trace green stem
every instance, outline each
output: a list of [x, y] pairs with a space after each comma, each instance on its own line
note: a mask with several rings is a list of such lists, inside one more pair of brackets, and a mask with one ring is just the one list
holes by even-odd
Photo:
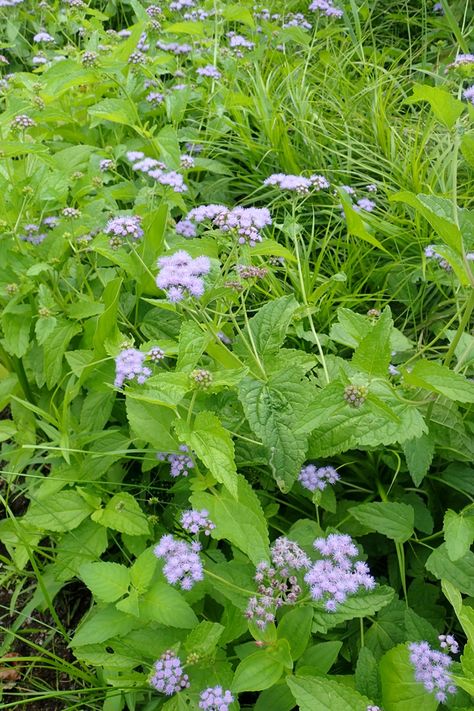
[[474, 307], [474, 289], [471, 289], [470, 294], [467, 300], [462, 318], [460, 322], [445, 358], [444, 365], [449, 366], [458, 344], [470, 320]]

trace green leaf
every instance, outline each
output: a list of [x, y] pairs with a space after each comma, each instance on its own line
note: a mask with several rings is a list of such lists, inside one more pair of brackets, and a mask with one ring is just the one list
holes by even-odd
[[379, 318], [368, 333], [363, 337], [356, 349], [352, 358], [352, 365], [356, 368], [369, 374], [375, 376], [386, 377], [391, 357], [391, 350], [390, 341], [393, 322], [390, 309], [386, 307]]
[[135, 388], [127, 388], [127, 399], [137, 400], [151, 404], [162, 405], [174, 409], [181, 401], [191, 386], [187, 375], [183, 372], [162, 372], [147, 379], [146, 383]]
[[338, 658], [342, 645], [342, 641], [329, 641], [327, 642], [322, 642], [307, 648], [297, 665], [297, 670], [303, 667], [311, 669], [311, 675], [323, 675], [327, 674]]
[[105, 507], [94, 512], [91, 517], [95, 521], [101, 525], [130, 535], [149, 535], [149, 526], [147, 520], [135, 498], [130, 493], [122, 492], [115, 495], [110, 499]]
[[296, 701], [300, 711], [341, 711], [365, 711], [370, 703], [370, 700], [344, 684], [332, 680], [317, 677], [289, 676], [286, 681]]
[[368, 230], [360, 213], [353, 209], [352, 201], [346, 191], [342, 188], [338, 188], [337, 191], [343, 207], [346, 223], [348, 233], [355, 236], [385, 252], [387, 251], [380, 242]]
[[271, 375], [266, 383], [250, 377], [243, 378], [239, 386], [239, 398], [249, 423], [253, 431], [262, 442], [268, 452], [270, 466], [274, 477], [280, 489], [285, 492], [290, 490], [296, 479], [306, 455], [307, 438], [305, 434], [295, 432], [296, 426], [306, 411], [313, 387], [298, 371], [290, 367]]
[[432, 110], [437, 119], [444, 124], [447, 128], [451, 129], [465, 108], [463, 102], [456, 98], [449, 92], [441, 88], [415, 83], [413, 87], [413, 95], [408, 98], [405, 102], [410, 104], [425, 101], [429, 102]]
[[290, 646], [291, 658], [296, 661], [304, 652], [308, 643], [311, 633], [313, 614], [313, 609], [309, 606], [302, 606], [297, 608], [292, 609], [284, 615], [278, 624], [277, 631], [277, 635], [278, 639], [286, 639]]
[[322, 605], [315, 605], [313, 620], [313, 632], [320, 632], [325, 633], [330, 629], [345, 621], [349, 620], [373, 615], [391, 602], [394, 596], [394, 590], [387, 586], [379, 586], [373, 591], [359, 594], [348, 597], [347, 600], [339, 605], [336, 612], [327, 612]]
[[246, 691], [260, 691], [268, 688], [276, 684], [282, 675], [284, 670], [284, 666], [282, 662], [272, 656], [269, 650], [262, 649], [248, 656], [241, 661], [236, 669], [232, 686], [232, 691], [237, 694]]
[[416, 487], [419, 487], [429, 470], [433, 459], [435, 446], [433, 438], [428, 434], [424, 434], [417, 438], [407, 440], [401, 445], [404, 453], [410, 475]]
[[178, 445], [176, 441], [170, 434], [172, 423], [176, 417], [174, 411], [167, 406], [157, 404], [152, 404], [134, 399], [134, 393], [126, 396], [126, 406], [127, 416], [131, 430], [137, 439], [144, 440], [152, 445], [157, 451], [164, 452], [177, 451]]
[[445, 243], [458, 254], [462, 256], [462, 234], [455, 220], [453, 212], [453, 202], [449, 199], [430, 195], [420, 194], [416, 195], [410, 192], [400, 192], [389, 198], [394, 201], [403, 202], [418, 210], [428, 221]]
[[195, 453], [218, 481], [223, 484], [233, 497], [237, 497], [237, 474], [234, 456], [234, 445], [230, 434], [221, 424], [218, 418], [212, 412], [201, 412], [196, 415], [192, 426], [182, 419], [175, 421], [174, 426], [180, 441], [185, 442]]
[[190, 629], [197, 625], [198, 621], [195, 614], [180, 592], [168, 584], [163, 582], [156, 582], [140, 600], [140, 612], [141, 618], [158, 622], [164, 625], [177, 628]]
[[3, 309], [3, 313], [1, 317], [1, 323], [4, 336], [3, 345], [9, 354], [22, 358], [26, 353], [30, 344], [30, 332], [32, 311], [30, 306], [26, 304], [20, 304], [16, 305], [9, 305]]
[[470, 549], [474, 541], [474, 516], [470, 516], [469, 513], [456, 513], [449, 508], [445, 514], [443, 523], [444, 537], [446, 544], [446, 550], [451, 561], [455, 561], [463, 557]]
[[414, 511], [412, 506], [405, 504], [390, 502], [375, 502], [373, 503], [363, 504], [350, 508], [349, 511], [361, 524], [398, 542], [403, 542], [409, 539], [413, 535], [414, 529]]
[[369, 334], [372, 327], [370, 321], [366, 316], [356, 313], [349, 309], [340, 307], [337, 311], [338, 322], [332, 324], [330, 332], [330, 339], [352, 348], [357, 348], [363, 339]]
[[295, 701], [286, 683], [279, 683], [260, 693], [256, 703], [254, 707], [254, 711], [283, 711], [292, 711], [295, 707]]
[[201, 657], [206, 657], [214, 652], [221, 637], [225, 629], [223, 625], [205, 620], [203, 620], [194, 628], [188, 636], [184, 644], [184, 648], [188, 654], [193, 653], [197, 654]]
[[378, 700], [380, 691], [379, 687], [378, 666], [377, 661], [373, 653], [369, 647], [363, 646], [360, 650], [356, 665], [355, 676], [355, 687], [358, 692], [365, 695], [370, 698]]
[[102, 643], [110, 638], [125, 635], [140, 624], [135, 618], [118, 610], [112, 604], [102, 608], [94, 607], [91, 613], [87, 613], [84, 621], [80, 624], [79, 628], [70, 643], [72, 647]]
[[385, 711], [413, 711], [413, 709], [421, 709], [425, 711], [436, 711], [439, 705], [434, 695], [426, 691], [423, 684], [415, 680], [414, 673], [414, 668], [409, 659], [409, 651], [406, 645], [399, 645], [386, 653], [380, 661], [379, 668], [382, 690], [382, 704]]
[[52, 497], [44, 501], [40, 500], [32, 502], [23, 520], [26, 523], [39, 529], [51, 531], [69, 531], [78, 527], [83, 520], [93, 511], [92, 507], [75, 491], [63, 491], [57, 493]]
[[160, 150], [160, 156], [165, 164], [170, 168], [175, 169], [179, 168], [180, 164], [180, 157], [181, 153], [177, 133], [175, 129], [172, 125], [166, 125], [157, 133], [154, 139]]
[[71, 322], [62, 321], [57, 324], [53, 330], [48, 336], [47, 342], [44, 346], [44, 370], [46, 381], [46, 386], [50, 389], [56, 386], [61, 377], [63, 356], [72, 338], [81, 330], [79, 325]]
[[208, 334], [199, 327], [199, 325], [192, 321], [184, 321], [181, 327], [179, 340], [178, 355], [176, 366], [176, 370], [185, 373], [189, 373], [195, 368], [206, 348], [207, 343], [210, 339]]
[[130, 582], [130, 575], [126, 566], [117, 563], [100, 561], [87, 563], [81, 566], [79, 570], [79, 576], [91, 591], [94, 597], [103, 602], [113, 602], [122, 597], [128, 590]]
[[92, 119], [91, 127], [97, 126], [103, 121], [109, 121], [120, 124], [131, 126], [137, 123], [137, 113], [133, 103], [125, 99], [111, 98], [104, 99], [88, 109], [88, 112]]
[[76, 528], [62, 537], [56, 548], [56, 566], [60, 572], [57, 577], [61, 580], [66, 580], [75, 576], [82, 564], [98, 559], [104, 553], [107, 548], [107, 532], [104, 528], [89, 519], [84, 521]]
[[95, 332], [93, 338], [93, 343], [95, 351], [101, 355], [106, 355], [105, 342], [115, 333], [117, 333], [117, 316], [119, 305], [119, 300], [122, 282], [121, 278], [116, 278], [107, 283], [102, 296], [102, 302], [105, 308], [103, 313], [98, 318]]
[[208, 510], [210, 518], [217, 527], [211, 531], [211, 536], [216, 539], [226, 539], [246, 553], [250, 559], [255, 565], [264, 560], [268, 560], [268, 552], [269, 542], [267, 524], [257, 496], [252, 488], [243, 476], [237, 474], [237, 500], [226, 490], [214, 493], [196, 492], [191, 496], [190, 500], [194, 508]]
[[470, 551], [456, 561], [451, 561], [447, 552], [446, 544], [442, 544], [431, 553], [425, 564], [426, 569], [439, 579], [444, 579], [453, 584], [458, 590], [474, 597], [474, 554]]
[[142, 553], [140, 554], [133, 564], [130, 570], [130, 580], [134, 588], [140, 593], [146, 592], [149, 588], [153, 578], [157, 564], [157, 560], [152, 547], [147, 549]]
[[229, 22], [240, 22], [252, 28], [255, 27], [255, 22], [253, 17], [250, 11], [246, 8], [239, 4], [232, 5], [228, 5], [224, 8], [223, 13], [223, 18]]
[[403, 370], [403, 377], [406, 384], [424, 388], [430, 391], [436, 392], [452, 400], [464, 403], [474, 403], [474, 384], [461, 375], [438, 363], [421, 359], [417, 361], [411, 371]]
[[411, 609], [407, 608], [404, 613], [405, 619], [405, 625], [407, 636], [411, 642], [422, 641], [428, 641], [431, 645], [435, 646], [439, 644], [438, 635], [438, 631], [433, 627], [429, 621], [419, 615]]

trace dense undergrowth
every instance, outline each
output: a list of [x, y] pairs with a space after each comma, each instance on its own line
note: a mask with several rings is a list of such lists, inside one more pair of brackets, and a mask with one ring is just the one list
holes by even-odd
[[4, 0], [0, 2], [0, 132], [0, 329], [1, 487], [0, 708], [138, 711], [201, 709], [276, 711], [400, 711], [474, 708], [474, 417], [474, 246], [473, 177], [474, 55], [468, 54], [472, 15], [468, 2], [347, 0], [273, 1], [268, 9], [248, 3], [175, 1], [158, 6], [137, 0]]

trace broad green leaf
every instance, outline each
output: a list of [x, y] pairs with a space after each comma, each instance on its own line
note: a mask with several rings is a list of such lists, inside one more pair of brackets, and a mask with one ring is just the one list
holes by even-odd
[[454, 218], [453, 211], [453, 202], [449, 199], [430, 195], [420, 194], [416, 195], [410, 192], [401, 192], [392, 196], [391, 200], [405, 203], [418, 210], [428, 221], [445, 243], [458, 254], [462, 256], [462, 234]]
[[435, 695], [426, 691], [423, 684], [415, 680], [414, 673], [414, 668], [409, 659], [409, 651], [406, 645], [400, 645], [386, 652], [380, 662], [379, 667], [382, 690], [382, 705], [385, 711], [412, 711], [418, 709], [425, 711], [436, 711], [439, 705]]
[[465, 133], [461, 139], [461, 151], [464, 158], [468, 164], [472, 167], [474, 167], [474, 133]]
[[440, 364], [433, 361], [418, 360], [410, 371], [406, 370], [403, 371], [403, 377], [406, 384], [424, 388], [430, 391], [436, 392], [452, 400], [464, 403], [474, 403], [474, 383], [470, 382], [467, 378], [451, 370], [446, 366]]
[[285, 639], [289, 642], [292, 660], [297, 660], [304, 652], [308, 643], [311, 633], [313, 614], [313, 609], [309, 606], [303, 606], [292, 609], [284, 615], [278, 624], [277, 631], [277, 635], [278, 639]]
[[147, 520], [135, 498], [130, 493], [122, 492], [113, 496], [107, 503], [105, 507], [94, 512], [91, 517], [96, 522], [105, 527], [135, 536], [149, 534], [149, 526]]
[[130, 570], [130, 580], [134, 588], [140, 593], [146, 592], [149, 588], [156, 570], [157, 560], [152, 547], [150, 547], [140, 554], [133, 564]]
[[470, 516], [469, 513], [456, 513], [450, 509], [445, 512], [443, 525], [444, 537], [446, 544], [446, 550], [451, 561], [455, 561], [463, 557], [470, 549], [474, 541], [474, 516]]
[[391, 602], [394, 596], [394, 590], [387, 586], [379, 586], [374, 591], [361, 593], [348, 597], [347, 600], [339, 605], [336, 612], [327, 612], [322, 605], [314, 605], [315, 608], [313, 618], [313, 632], [320, 632], [325, 633], [330, 629], [343, 622], [349, 620], [373, 615]]
[[369, 647], [363, 646], [360, 650], [355, 671], [355, 686], [357, 691], [373, 699], [378, 699], [380, 692], [379, 688], [380, 684], [378, 674], [378, 666], [377, 661], [373, 653]]
[[204, 26], [202, 22], [189, 21], [187, 22], [184, 21], [166, 25], [164, 26], [163, 31], [168, 33], [179, 34], [186, 34], [198, 36], [204, 36]]
[[94, 607], [92, 611], [86, 614], [84, 621], [81, 623], [76, 633], [70, 643], [72, 647], [77, 647], [85, 645], [97, 644], [105, 641], [113, 637], [125, 635], [133, 629], [141, 624], [137, 619], [116, 609], [112, 604], [102, 608]]
[[205, 620], [203, 620], [190, 632], [184, 644], [187, 654], [193, 653], [197, 654], [201, 657], [206, 657], [214, 652], [224, 631], [223, 625]]
[[297, 424], [302, 418], [313, 395], [316, 396], [317, 392], [311, 384], [296, 370], [290, 367], [271, 375], [266, 384], [251, 377], [244, 378], [239, 385], [239, 398], [249, 423], [253, 431], [268, 451], [269, 463], [274, 477], [280, 489], [285, 492], [291, 488], [297, 477], [306, 455], [307, 436], [303, 433], [295, 432]]
[[104, 553], [107, 548], [107, 530], [89, 519], [83, 521], [80, 526], [63, 536], [56, 547], [56, 565], [59, 572], [57, 576], [59, 580], [68, 580], [76, 575], [82, 564], [96, 560]]
[[69, 531], [78, 527], [83, 520], [94, 510], [76, 491], [61, 491], [49, 499], [33, 501], [30, 506], [23, 520], [26, 523], [39, 529], [50, 531]]
[[463, 604], [462, 597], [455, 585], [446, 580], [441, 580], [442, 591], [454, 609], [456, 615], [469, 641], [474, 640], [474, 609], [471, 607]]
[[360, 213], [353, 209], [352, 202], [349, 196], [345, 190], [339, 187], [337, 191], [342, 204], [346, 221], [347, 229], [348, 233], [355, 236], [385, 252], [387, 251], [383, 245], [368, 230]]
[[237, 500], [226, 490], [211, 493], [199, 492], [193, 493], [190, 500], [194, 508], [208, 510], [210, 518], [217, 527], [211, 531], [211, 536], [216, 539], [226, 539], [246, 553], [250, 559], [255, 565], [264, 560], [268, 560], [268, 551], [269, 541], [266, 521], [258, 498], [252, 488], [242, 475], [237, 475]]
[[175, 421], [174, 426], [179, 439], [190, 447], [218, 481], [223, 484], [233, 497], [237, 497], [237, 474], [234, 456], [234, 445], [230, 434], [221, 424], [219, 419], [212, 412], [200, 412], [196, 416], [192, 425], [190, 425], [182, 419]]
[[330, 339], [352, 348], [357, 348], [361, 341], [369, 334], [372, 327], [370, 320], [366, 316], [356, 313], [349, 309], [345, 308], [338, 308], [337, 313], [338, 321], [331, 326], [330, 333]]
[[306, 650], [298, 662], [297, 669], [304, 667], [311, 668], [312, 675], [323, 675], [327, 674], [337, 659], [342, 646], [342, 641], [328, 641], [316, 644], [306, 649]]
[[449, 557], [446, 544], [442, 544], [432, 552], [425, 564], [426, 569], [439, 579], [444, 579], [453, 584], [459, 590], [470, 596], [474, 596], [474, 554], [470, 551], [456, 561], [452, 561]]
[[195, 614], [190, 606], [179, 591], [168, 584], [163, 582], [156, 582], [140, 600], [140, 615], [143, 619], [156, 621], [164, 625], [177, 628], [190, 629], [194, 627], [198, 622]]
[[439, 87], [434, 87], [415, 83], [413, 87], [413, 94], [405, 102], [410, 104], [422, 101], [427, 101], [430, 105], [433, 112], [437, 119], [444, 124], [447, 128], [451, 129], [465, 108], [463, 102], [456, 98], [449, 92]]
[[336, 681], [319, 677], [299, 676], [289, 676], [286, 681], [296, 701], [300, 711], [332, 711], [365, 711], [370, 703], [369, 699], [363, 696], [350, 687]]
[[174, 409], [181, 401], [191, 386], [187, 375], [183, 372], [163, 372], [152, 376], [142, 385], [136, 387], [127, 388], [127, 399], [136, 400], [152, 404], [161, 405]]
[[94, 562], [86, 563], [79, 568], [79, 576], [90, 590], [95, 598], [103, 602], [113, 602], [120, 598], [127, 592], [130, 582], [130, 575], [126, 566], [112, 562]]
[[429, 470], [433, 459], [435, 446], [433, 438], [428, 434], [424, 434], [415, 439], [409, 439], [402, 443], [402, 447], [405, 457], [410, 475], [416, 487], [419, 487]]
[[30, 344], [30, 334], [32, 310], [30, 305], [26, 304], [19, 304], [17, 305], [9, 305], [3, 309], [3, 313], [1, 317], [1, 324], [4, 336], [3, 343], [6, 351], [10, 354], [22, 358], [26, 353]]
[[105, 307], [104, 312], [99, 316], [93, 340], [94, 347], [95, 351], [101, 355], [106, 355], [105, 343], [112, 335], [117, 332], [117, 327], [116, 323], [122, 279], [116, 278], [107, 283], [102, 296], [102, 302]]
[[412, 506], [406, 504], [391, 502], [374, 502], [356, 506], [349, 509], [351, 515], [364, 525], [374, 531], [382, 534], [398, 542], [403, 542], [409, 539], [413, 534], [414, 530], [414, 511]]
[[49, 335], [46, 343], [43, 348], [44, 352], [44, 369], [46, 384], [49, 389], [55, 387], [61, 376], [63, 356], [71, 340], [81, 330], [78, 324], [65, 321], [60, 321]]
[[176, 370], [186, 373], [190, 373], [195, 368], [206, 348], [207, 343], [210, 339], [209, 335], [199, 327], [199, 325], [192, 321], [184, 321], [181, 327], [179, 339], [178, 352], [178, 356], [176, 366]]
[[126, 99], [112, 98], [102, 100], [88, 109], [88, 113], [92, 117], [91, 128], [104, 121], [110, 121], [114, 123], [122, 124], [132, 126], [137, 123], [137, 113], [134, 104]]
[[352, 358], [352, 365], [359, 370], [363, 371], [373, 376], [377, 376], [386, 377], [391, 357], [391, 350], [390, 341], [393, 322], [390, 309], [386, 307], [381, 315], [371, 329], [362, 339], [356, 349]]
[[160, 150], [160, 156], [168, 168], [177, 169], [180, 165], [180, 155], [181, 153], [176, 129], [171, 125], [166, 125], [156, 134], [154, 139]]
[[282, 675], [284, 670], [284, 665], [270, 654], [268, 650], [261, 649], [242, 660], [236, 668], [234, 679], [232, 683], [232, 691], [237, 694], [246, 691], [260, 691], [268, 688], [276, 684]]
[[440, 478], [457, 490], [472, 496], [474, 495], [474, 468], [471, 467], [461, 462], [451, 463], [441, 474]]
[[170, 434], [172, 423], [175, 418], [175, 412], [168, 406], [148, 403], [134, 399], [133, 394], [126, 397], [126, 405], [127, 417], [130, 425], [130, 429], [137, 439], [144, 440], [152, 445], [158, 452], [168, 452], [177, 451], [178, 447], [178, 443]]
[[244, 24], [252, 28], [255, 27], [255, 23], [254, 19], [250, 10], [246, 8], [239, 4], [232, 4], [225, 7], [223, 11], [223, 18], [229, 22], [239, 22]]
[[439, 643], [438, 636], [438, 630], [433, 627], [429, 621], [419, 615], [408, 607], [405, 611], [405, 625], [407, 636], [411, 642], [424, 641], [428, 641], [431, 645], [436, 647]]
[[295, 701], [286, 683], [278, 683], [259, 694], [257, 701], [254, 707], [254, 711], [277, 711], [292, 711], [295, 707]]

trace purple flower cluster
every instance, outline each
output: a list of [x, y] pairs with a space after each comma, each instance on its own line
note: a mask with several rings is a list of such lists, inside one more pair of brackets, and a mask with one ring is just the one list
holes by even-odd
[[173, 2], [171, 2], [169, 6], [170, 10], [174, 10], [177, 11], [181, 10], [185, 8], [191, 8], [195, 6], [195, 1], [193, 0], [173, 0]]
[[409, 644], [410, 656], [410, 661], [415, 669], [415, 679], [424, 685], [427, 692], [435, 692], [435, 698], [442, 703], [448, 699], [447, 694], [455, 694], [457, 689], [452, 682], [452, 678], [449, 669], [453, 660], [448, 654], [438, 651], [432, 649], [427, 641]]
[[230, 231], [235, 231], [238, 236], [239, 245], [248, 243], [251, 247], [263, 240], [260, 231], [266, 226], [271, 225], [272, 221], [268, 208], [261, 208], [249, 207], [251, 208], [237, 207], [230, 209], [220, 204], [212, 204], [210, 205], [205, 205], [192, 209], [187, 215], [186, 220], [193, 222], [200, 223], [206, 220], [211, 220], [213, 225], [225, 232]]
[[425, 257], [428, 259], [437, 261], [440, 267], [447, 271], [451, 271], [451, 266], [447, 260], [443, 258], [440, 254], [436, 252], [433, 245], [428, 245], [424, 251]]
[[175, 171], [167, 170], [166, 165], [158, 160], [145, 156], [141, 151], [131, 151], [127, 153], [127, 158], [132, 164], [133, 170], [144, 173], [159, 183], [172, 188], [174, 192], [179, 193], [187, 192], [188, 188], [184, 183], [183, 176]]
[[235, 700], [229, 689], [224, 691], [220, 685], [214, 687], [210, 687], [202, 691], [200, 695], [199, 708], [208, 711], [228, 711], [229, 705]]
[[441, 649], [447, 650], [453, 654], [459, 654], [459, 645], [454, 636], [452, 635], [439, 635], [438, 638], [440, 645]]
[[468, 65], [474, 63], [474, 54], [458, 54], [455, 59], [452, 63], [448, 65], [448, 68], [456, 68]]
[[120, 246], [128, 238], [135, 242], [145, 235], [141, 226], [141, 217], [137, 216], [121, 216], [110, 219], [103, 230], [106, 235], [110, 235], [110, 242], [111, 246], [116, 247]]
[[192, 50], [192, 46], [185, 43], [181, 44], [174, 42], [170, 42], [156, 41], [156, 47], [161, 50], [166, 52], [170, 52], [177, 56], [189, 54]]
[[199, 67], [197, 70], [197, 74], [200, 76], [206, 77], [218, 80], [222, 76], [220, 71], [213, 64], [209, 64], [203, 67]]
[[211, 265], [209, 259], [205, 256], [201, 256], [193, 259], [185, 250], [180, 250], [173, 255], [166, 257], [161, 257], [158, 261], [159, 273], [156, 278], [156, 285], [167, 292], [167, 298], [172, 303], [180, 302], [187, 296], [198, 298], [202, 296], [204, 292], [204, 281], [202, 277], [209, 273]]
[[[240, 50], [244, 49], [251, 50], [255, 47], [255, 43], [236, 33], [232, 31], [227, 33], [227, 37], [229, 40], [229, 45], [231, 49]], [[243, 56], [240, 51], [239, 56]]]
[[366, 709], [366, 711], [382, 711], [380, 707], [375, 705], [368, 705]]
[[370, 574], [368, 566], [363, 562], [354, 562], [350, 560], [359, 554], [349, 535], [341, 534], [331, 534], [325, 539], [320, 537], [314, 541], [314, 547], [322, 555], [323, 559], [315, 561], [304, 577], [305, 581], [309, 586], [312, 598], [317, 601], [324, 600], [325, 608], [328, 612], [335, 612], [338, 605], [344, 602], [348, 596], [357, 593], [361, 588], [372, 590], [375, 586], [375, 580]]
[[305, 30], [312, 30], [312, 25], [305, 17], [302, 13], [290, 13], [285, 19], [282, 26], [283, 29], [291, 27], [298, 27]]
[[44, 31], [41, 31], [34, 35], [33, 40], [35, 43], [39, 43], [50, 44], [55, 42], [54, 38], [48, 33]]
[[12, 129], [19, 129], [24, 130], [33, 127], [37, 125], [35, 120], [25, 114], [19, 114], [12, 120], [11, 125]]
[[189, 543], [175, 538], [170, 534], [165, 534], [160, 540], [158, 544], [154, 549], [154, 553], [157, 558], [161, 558], [165, 560], [163, 572], [168, 582], [173, 585], [177, 584], [184, 590], [190, 590], [196, 582], [203, 580], [204, 574], [202, 563], [199, 554], [201, 547], [198, 542]]
[[151, 369], [145, 365], [145, 359], [147, 354], [140, 351], [134, 348], [129, 348], [120, 352], [115, 360], [116, 370], [114, 386], [120, 388], [126, 380], [131, 381], [135, 381], [139, 384], [143, 384], [152, 373]]
[[471, 102], [474, 106], [474, 85], [472, 85], [465, 90], [464, 90], [463, 94], [463, 98]]
[[28, 224], [23, 228], [25, 232], [18, 237], [23, 241], [28, 242], [35, 245], [39, 245], [46, 237], [46, 233], [40, 233], [38, 225], [34, 224]]
[[155, 672], [150, 679], [151, 685], [158, 691], [170, 696], [190, 686], [188, 675], [184, 673], [179, 657], [172, 651], [168, 650], [157, 660], [154, 667]]
[[322, 491], [326, 488], [328, 484], [333, 485], [341, 478], [334, 467], [330, 466], [317, 467], [313, 464], [309, 464], [301, 469], [298, 479], [304, 488], [305, 488], [312, 492], [318, 490]]
[[146, 95], [146, 101], [154, 106], [158, 106], [163, 103], [163, 102], [165, 98], [163, 94], [159, 92], [154, 91], [150, 92]]
[[183, 444], [179, 446], [180, 454], [159, 452], [156, 456], [159, 461], [166, 461], [171, 464], [170, 473], [171, 477], [175, 478], [181, 475], [186, 476], [188, 475], [190, 469], [194, 468], [194, 462], [188, 453], [189, 451], [186, 445]]
[[115, 168], [115, 164], [113, 160], [109, 159], [102, 159], [99, 164], [99, 170], [102, 172], [106, 172]]
[[318, 11], [328, 17], [342, 18], [343, 14], [342, 10], [334, 6], [332, 0], [313, 0], [309, 7], [309, 10], [314, 11]]
[[182, 513], [181, 520], [181, 525], [183, 529], [194, 535], [198, 535], [202, 530], [206, 536], [209, 536], [211, 532], [216, 526], [209, 518], [209, 512], [204, 509], [200, 511], [191, 509]]
[[194, 158], [190, 155], [186, 154], [182, 154], [180, 157], [180, 164], [183, 169], [190, 169], [194, 167], [195, 166], [195, 162]]
[[178, 222], [175, 227], [176, 233], [183, 236], [187, 238], [192, 238], [197, 235], [197, 231], [194, 223], [187, 219], [183, 219]]
[[274, 543], [271, 549], [271, 565], [264, 561], [258, 564], [254, 578], [258, 584], [257, 588], [258, 596], [250, 597], [245, 614], [246, 618], [254, 620], [257, 627], [263, 630], [268, 623], [274, 622], [276, 610], [283, 605], [295, 603], [301, 591], [298, 581], [294, 573], [299, 570], [309, 568], [311, 561], [304, 551], [294, 542], [284, 537], [280, 537]]
[[318, 190], [331, 187], [329, 181], [323, 176], [317, 175], [313, 175], [308, 178], [301, 176], [278, 173], [270, 175], [263, 183], [264, 186], [278, 186], [280, 189], [285, 190], [294, 191], [301, 195], [305, 195], [309, 193], [311, 189]]
[[358, 202], [352, 207], [356, 211], [364, 210], [368, 212], [372, 212], [376, 207], [376, 203], [368, 198], [362, 198], [356, 201]]

